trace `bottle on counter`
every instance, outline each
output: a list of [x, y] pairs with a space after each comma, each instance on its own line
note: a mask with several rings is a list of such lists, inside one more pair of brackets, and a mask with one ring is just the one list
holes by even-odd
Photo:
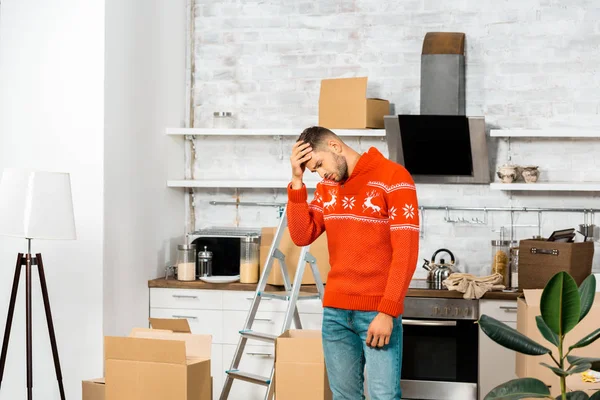
[[512, 247], [510, 251], [511, 251], [511, 259], [510, 263], [511, 277], [511, 288], [514, 289], [518, 289], [519, 285], [518, 284], [518, 275], [519, 253], [519, 247]]
[[257, 283], [259, 278], [259, 236], [246, 236], [241, 239], [240, 264], [240, 283]]
[[491, 274], [499, 273], [503, 278], [502, 284], [508, 288], [510, 284], [510, 274], [509, 267], [510, 248], [511, 242], [508, 240], [492, 240], [491, 243], [492, 262], [491, 265]]

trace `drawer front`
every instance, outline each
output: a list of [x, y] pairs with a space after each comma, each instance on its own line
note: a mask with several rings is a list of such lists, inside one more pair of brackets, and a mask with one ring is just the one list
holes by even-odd
[[494, 318], [500, 321], [507, 322], [517, 322], [517, 300], [479, 300], [479, 305], [480, 315], [484, 314]]
[[[247, 345], [242, 356], [238, 370], [255, 374], [262, 376], [269, 377], [271, 373], [274, 363], [274, 350], [272, 345]], [[234, 400], [263, 400], [266, 392], [266, 387], [238, 380], [234, 380], [230, 394], [229, 399]], [[236, 345], [223, 345], [223, 362], [228, 370], [235, 354]]]
[[[247, 292], [225, 291], [223, 293], [223, 310], [247, 311], [250, 309], [254, 296], [254, 292]], [[268, 298], [263, 298], [259, 306], [260, 311], [286, 312], [288, 304], [288, 302], [286, 301]], [[321, 300], [317, 299], [313, 299], [309, 300], [300, 300], [297, 302], [297, 306], [300, 313], [307, 313], [318, 314], [323, 312]]]
[[150, 291], [150, 308], [194, 309], [215, 310], [221, 310], [223, 306], [223, 291], [215, 290], [189, 289], [153, 288]]
[[223, 312], [215, 310], [172, 309], [164, 308], [150, 308], [150, 316], [153, 318], [166, 318], [170, 319], [175, 318], [183, 318], [187, 319], [193, 334], [201, 334], [212, 335], [212, 343], [219, 344], [223, 343]]

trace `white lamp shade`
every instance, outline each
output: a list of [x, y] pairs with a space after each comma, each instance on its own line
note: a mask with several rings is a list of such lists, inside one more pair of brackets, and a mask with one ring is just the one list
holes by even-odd
[[0, 184], [0, 235], [11, 236], [34, 239], [56, 239], [71, 240], [76, 239], [76, 235], [71, 190], [70, 177], [68, 173], [49, 172], [32, 170], [7, 168], [3, 172]]

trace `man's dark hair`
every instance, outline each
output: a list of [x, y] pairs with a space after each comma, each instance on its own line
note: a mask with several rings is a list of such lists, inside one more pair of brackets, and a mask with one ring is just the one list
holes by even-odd
[[325, 144], [325, 140], [329, 138], [334, 138], [339, 140], [338, 136], [333, 132], [326, 128], [318, 126], [313, 126], [308, 128], [307, 128], [302, 132], [297, 141], [301, 141], [309, 144], [313, 150], [322, 150]]

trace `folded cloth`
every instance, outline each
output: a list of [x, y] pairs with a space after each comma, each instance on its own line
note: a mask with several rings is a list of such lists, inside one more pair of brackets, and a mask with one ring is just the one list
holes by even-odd
[[581, 374], [582, 378], [582, 381], [592, 383], [596, 383], [600, 382], [600, 372], [590, 370], [587, 371]]
[[447, 279], [443, 281], [443, 285], [447, 287], [448, 290], [458, 291], [464, 294], [463, 298], [468, 299], [479, 299], [487, 292], [493, 290], [501, 290], [506, 289], [504, 285], [500, 284], [503, 280], [503, 276], [497, 273], [487, 276], [479, 277], [471, 274], [461, 273], [452, 273]]

